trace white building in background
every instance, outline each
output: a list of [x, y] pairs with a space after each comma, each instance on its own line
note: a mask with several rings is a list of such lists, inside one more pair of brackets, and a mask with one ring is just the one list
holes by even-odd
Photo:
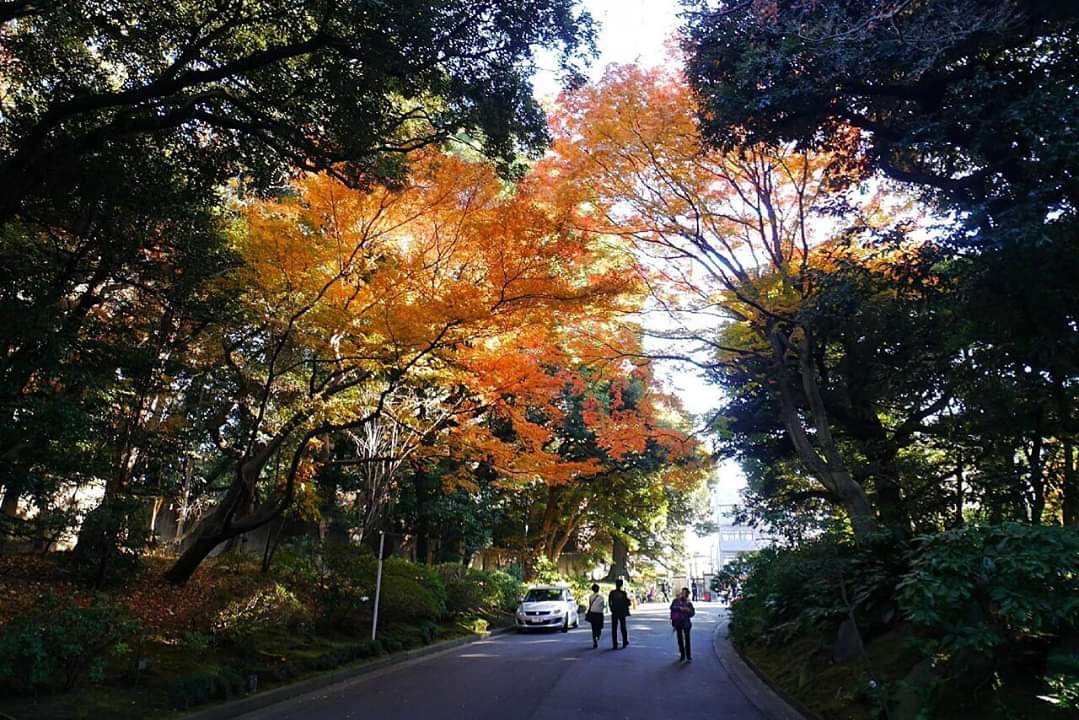
[[734, 505], [716, 503], [714, 506], [715, 518], [718, 527], [715, 558], [715, 567], [721, 568], [730, 562], [745, 554], [767, 547], [773, 543], [773, 538], [759, 529], [744, 525], [736, 524], [733, 513]]

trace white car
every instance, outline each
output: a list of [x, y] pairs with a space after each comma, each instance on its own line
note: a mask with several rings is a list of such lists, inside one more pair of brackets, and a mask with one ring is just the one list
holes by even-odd
[[516, 627], [520, 633], [532, 629], [559, 628], [565, 633], [572, 627], [577, 628], [579, 624], [578, 606], [571, 590], [567, 587], [546, 585], [530, 588], [516, 610]]

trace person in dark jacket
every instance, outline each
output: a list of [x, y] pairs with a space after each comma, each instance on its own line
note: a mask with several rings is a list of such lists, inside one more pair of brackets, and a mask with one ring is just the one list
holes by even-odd
[[623, 580], [619, 579], [615, 581], [615, 589], [610, 592], [608, 598], [608, 606], [610, 610], [612, 623], [611, 633], [614, 649], [618, 649], [618, 632], [620, 628], [622, 639], [622, 647], [628, 647], [627, 618], [630, 614], [630, 602], [628, 594], [623, 589]]
[[683, 588], [678, 597], [671, 603], [670, 610], [671, 623], [676, 633], [680, 654], [680, 660], [687, 662], [692, 662], [692, 657], [690, 640], [691, 618], [696, 614], [692, 603], [689, 599], [690, 595], [690, 588]]

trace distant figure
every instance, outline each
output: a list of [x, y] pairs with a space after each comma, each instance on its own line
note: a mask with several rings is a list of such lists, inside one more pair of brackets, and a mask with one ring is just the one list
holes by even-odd
[[694, 604], [690, 601], [690, 588], [683, 588], [679, 596], [671, 603], [670, 610], [671, 623], [676, 633], [681, 661], [692, 662], [691, 645], [690, 641], [691, 619], [695, 614]]
[[612, 634], [613, 648], [618, 650], [618, 632], [620, 627], [623, 647], [628, 646], [628, 639], [626, 618], [630, 615], [630, 598], [623, 589], [623, 580], [618, 578], [615, 582], [615, 589], [609, 593], [608, 602], [612, 618]]
[[593, 592], [589, 600], [588, 609], [586, 613], [586, 620], [591, 624], [592, 632], [593, 648], [597, 648], [599, 639], [601, 637], [604, 621], [604, 614], [606, 606], [604, 599], [600, 593], [598, 584], [593, 584], [591, 588]]

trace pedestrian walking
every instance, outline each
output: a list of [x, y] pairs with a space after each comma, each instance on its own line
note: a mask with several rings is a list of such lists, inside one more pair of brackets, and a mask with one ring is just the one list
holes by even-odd
[[691, 619], [696, 613], [693, 604], [690, 600], [690, 588], [683, 588], [680, 593], [671, 604], [670, 609], [671, 624], [676, 632], [681, 661], [692, 662], [692, 657], [690, 637], [690, 631], [692, 626]]
[[599, 639], [601, 637], [604, 621], [604, 613], [606, 608], [606, 604], [603, 597], [600, 593], [598, 584], [593, 584], [591, 588], [593, 593], [589, 600], [588, 609], [586, 613], [586, 620], [590, 623], [592, 630], [593, 648], [597, 648]]
[[630, 614], [630, 600], [628, 595], [623, 589], [623, 580], [618, 578], [615, 582], [615, 589], [609, 593], [608, 602], [612, 619], [612, 633], [613, 649], [619, 649], [618, 634], [620, 628], [623, 648], [628, 646], [627, 618]]

